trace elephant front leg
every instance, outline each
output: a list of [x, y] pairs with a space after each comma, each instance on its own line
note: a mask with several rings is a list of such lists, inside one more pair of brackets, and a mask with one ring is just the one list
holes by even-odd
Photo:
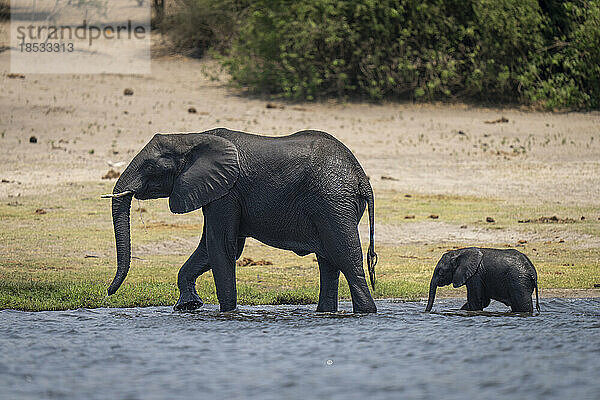
[[340, 270], [336, 268], [324, 258], [318, 255], [317, 256], [320, 273], [320, 285], [319, 300], [317, 308], [317, 312], [334, 312], [338, 311], [338, 294]]
[[225, 312], [235, 310], [237, 306], [236, 276], [235, 271], [235, 249], [237, 242], [236, 240], [226, 242], [225, 244], [221, 243], [213, 243], [209, 240], [210, 251], [209, 262], [213, 267], [212, 269], [216, 290], [221, 312]]
[[490, 299], [486, 297], [482, 282], [482, 280], [477, 276], [473, 276], [467, 283], [467, 302], [461, 308], [461, 310], [472, 311], [480, 311], [489, 305]]
[[235, 264], [236, 259], [241, 252], [238, 248], [241, 243], [242, 247], [244, 242], [238, 238], [240, 210], [235, 201], [227, 197], [210, 204], [204, 208], [206, 231], [206, 240], [209, 263], [211, 266], [221, 312], [233, 311], [237, 306], [237, 298]]
[[206, 247], [206, 236], [204, 231], [199, 245], [195, 251], [179, 270], [177, 283], [180, 293], [179, 298], [173, 309], [179, 311], [197, 309], [203, 305], [202, 300], [197, 293], [195, 285], [198, 277], [203, 273], [210, 269]]

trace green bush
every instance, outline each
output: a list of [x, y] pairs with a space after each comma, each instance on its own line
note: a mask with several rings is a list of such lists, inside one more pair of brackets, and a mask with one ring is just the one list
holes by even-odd
[[530, 64], [521, 78], [521, 82], [524, 88], [525, 97], [529, 102], [551, 108], [600, 108], [600, 1], [595, 1], [562, 2], [553, 15], [555, 19], [559, 21], [546, 27], [549, 38], [544, 47], [540, 49], [534, 61]]
[[230, 47], [232, 40], [236, 37], [239, 26], [244, 19], [245, 13], [250, 2], [242, 0], [178, 0], [169, 12], [162, 17], [159, 27], [167, 32], [177, 49], [191, 51], [201, 56], [208, 49], [214, 49], [221, 52]]
[[198, 55], [211, 48], [228, 55], [224, 62], [234, 82], [254, 92], [271, 94], [291, 99], [308, 100], [331, 97], [346, 98], [433, 100], [465, 99], [492, 102], [517, 102], [549, 108], [600, 108], [600, 0], [422, 0], [346, 0], [255, 0], [179, 0], [170, 7], [161, 24], [180, 50], [193, 48]]
[[582, 108], [599, 106], [599, 47], [600, 23], [599, 0], [583, 0], [572, 2], [552, 0], [386, 0], [380, 1], [366, 0], [344, 1], [322, 0], [260, 0], [253, 2], [225, 63], [234, 81], [252, 91], [276, 94], [292, 99], [311, 99], [327, 97], [365, 97], [376, 100], [389, 97], [422, 100], [464, 98], [497, 102], [502, 101], [529, 103], [550, 107]]

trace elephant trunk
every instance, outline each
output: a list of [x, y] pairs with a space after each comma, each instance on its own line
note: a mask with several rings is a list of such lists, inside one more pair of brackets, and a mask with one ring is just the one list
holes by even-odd
[[436, 293], [437, 286], [437, 279], [434, 277], [432, 277], [430, 284], [429, 294], [427, 308], [426, 306], [425, 312], [430, 312], [432, 308], [434, 301]]
[[[108, 289], [108, 295], [114, 294], [121, 285], [126, 277], [130, 266], [131, 249], [130, 234], [130, 210], [133, 193], [129, 193], [118, 197], [116, 196], [112, 198], [112, 214], [116, 245], [117, 255], [117, 271], [114, 279]], [[114, 193], [117, 194], [126, 192], [120, 189], [119, 180], [115, 186]]]

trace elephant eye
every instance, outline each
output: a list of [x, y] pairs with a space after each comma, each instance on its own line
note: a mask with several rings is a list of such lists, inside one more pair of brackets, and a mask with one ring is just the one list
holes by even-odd
[[158, 171], [163, 172], [165, 172], [173, 168], [173, 163], [170, 159], [162, 158], [160, 159], [159, 159], [156, 166]]

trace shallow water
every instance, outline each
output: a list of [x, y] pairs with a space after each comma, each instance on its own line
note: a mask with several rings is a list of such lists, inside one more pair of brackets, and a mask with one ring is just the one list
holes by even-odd
[[175, 313], [168, 307], [80, 310], [36, 313], [0, 310], [0, 399], [168, 399], [181, 398], [308, 399], [455, 398], [512, 399], [517, 398], [600, 399], [600, 299], [542, 299], [542, 314], [533, 316], [507, 314], [505, 305], [494, 302], [484, 313], [458, 312], [463, 300], [438, 300], [431, 315], [423, 313], [424, 303], [378, 301], [379, 313], [374, 315], [353, 315], [349, 303], [340, 303], [341, 313], [319, 314], [314, 312], [315, 306], [241, 306], [237, 312], [222, 314], [210, 304], [193, 313]]

